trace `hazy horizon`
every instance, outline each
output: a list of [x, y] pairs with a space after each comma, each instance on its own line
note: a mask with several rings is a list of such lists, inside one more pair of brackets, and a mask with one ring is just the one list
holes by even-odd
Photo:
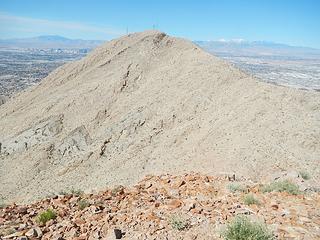
[[[280, 42], [276, 42], [265, 39], [266, 40], [257, 40], [237, 39], [227, 39], [221, 38], [223, 39], [207, 39], [209, 40], [201, 39], [196, 39], [191, 41], [196, 42], [215, 42], [223, 44], [245, 44], [243, 43], [251, 44], [256, 43], [263, 44], [280, 45], [297, 48], [305, 48], [317, 50], [320, 50], [320, 46], [319, 48], [300, 45], [293, 45]], [[102, 42], [112, 40], [110, 39], [94, 39], [74, 38], [70, 38], [62, 35], [54, 34], [50, 34], [48, 35], [37, 35], [28, 37], [12, 38], [0, 38], [0, 41], [21, 40], [28, 39], [32, 39], [48, 37], [54, 37], [62, 39], [71, 40], [89, 41], [93, 41]]]

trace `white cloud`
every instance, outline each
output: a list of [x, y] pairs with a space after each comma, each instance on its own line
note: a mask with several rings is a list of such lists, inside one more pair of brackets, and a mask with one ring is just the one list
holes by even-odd
[[246, 42], [246, 40], [241, 38], [237, 38], [228, 40], [223, 38], [217, 40], [218, 42], [231, 43], [241, 43]]
[[216, 40], [219, 42], [227, 42], [228, 40], [222, 38], [220, 39]]
[[74, 37], [78, 36], [82, 38], [86, 36], [90, 38], [100, 38], [104, 39], [117, 36], [123, 35], [124, 31], [119, 30], [108, 27], [91, 25], [89, 24], [76, 22], [56, 21], [44, 19], [33, 18], [17, 16], [11, 15], [0, 11], [0, 35], [6, 36], [15, 35], [19, 35], [19, 32], [32, 33], [36, 35], [50, 34], [61, 35], [71, 35]]

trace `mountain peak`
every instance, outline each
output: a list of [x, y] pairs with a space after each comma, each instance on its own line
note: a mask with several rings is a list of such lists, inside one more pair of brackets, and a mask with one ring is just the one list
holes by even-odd
[[56, 35], [43, 35], [41, 36], [35, 37], [41, 40], [52, 41], [61, 41], [72, 40], [70, 39], [62, 36]]
[[[289, 170], [304, 169], [306, 165], [315, 170], [320, 152], [313, 132], [319, 130], [318, 113], [320, 102], [319, 94], [286, 88], [260, 82], [237, 69], [228, 63], [203, 51], [190, 41], [169, 36], [158, 31], [148, 31], [126, 35], [101, 45], [81, 60], [66, 64], [53, 72], [38, 85], [15, 96], [0, 107], [0, 169], [3, 169], [0, 179], [3, 198], [26, 202], [45, 196], [50, 192], [60, 192], [70, 186], [83, 190], [102, 189], [107, 186], [132, 184], [147, 174], [197, 172], [217, 174], [224, 172], [237, 172], [237, 176], [264, 178], [280, 173], [285, 168]], [[309, 118], [307, 126], [304, 121], [306, 114]]]

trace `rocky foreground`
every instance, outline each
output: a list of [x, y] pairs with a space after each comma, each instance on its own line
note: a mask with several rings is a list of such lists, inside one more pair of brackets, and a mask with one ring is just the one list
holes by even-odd
[[[130, 188], [119, 186], [94, 194], [85, 194], [75, 190], [42, 200], [29, 205], [18, 205], [14, 204], [4, 207], [0, 213], [0, 239], [75, 239], [79, 240], [92, 239], [222, 239], [221, 233], [227, 224], [237, 215], [245, 215], [257, 221], [265, 222], [277, 239], [320, 239], [320, 193], [315, 191], [294, 193], [280, 192], [261, 192], [262, 186], [247, 180], [235, 181], [233, 177], [214, 177], [191, 173], [179, 176], [166, 175], [154, 176], [148, 176], [136, 185]], [[45, 217], [43, 213], [48, 213]]]

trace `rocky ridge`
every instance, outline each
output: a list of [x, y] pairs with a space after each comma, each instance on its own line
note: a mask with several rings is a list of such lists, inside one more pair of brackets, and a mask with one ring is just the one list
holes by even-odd
[[[88, 194], [77, 193], [54, 196], [28, 205], [10, 205], [0, 210], [0, 239], [50, 239], [55, 240], [72, 239], [77, 240], [110, 239], [221, 239], [220, 234], [226, 224], [237, 215], [245, 215], [258, 221], [265, 222], [274, 233], [277, 239], [320, 239], [320, 194], [316, 192], [305, 192], [297, 195], [281, 192], [262, 193], [260, 184], [247, 180], [235, 181], [234, 177], [216, 177], [194, 173], [176, 176], [166, 174], [158, 176], [149, 175], [133, 187], [118, 186], [98, 193]], [[52, 209], [57, 217], [44, 223], [37, 222], [37, 215], [48, 209]], [[244, 204], [244, 197], [248, 194], [253, 194], [259, 203], [248, 205]], [[238, 184], [243, 186], [243, 190], [238, 192], [232, 192], [228, 189], [230, 184]]]

